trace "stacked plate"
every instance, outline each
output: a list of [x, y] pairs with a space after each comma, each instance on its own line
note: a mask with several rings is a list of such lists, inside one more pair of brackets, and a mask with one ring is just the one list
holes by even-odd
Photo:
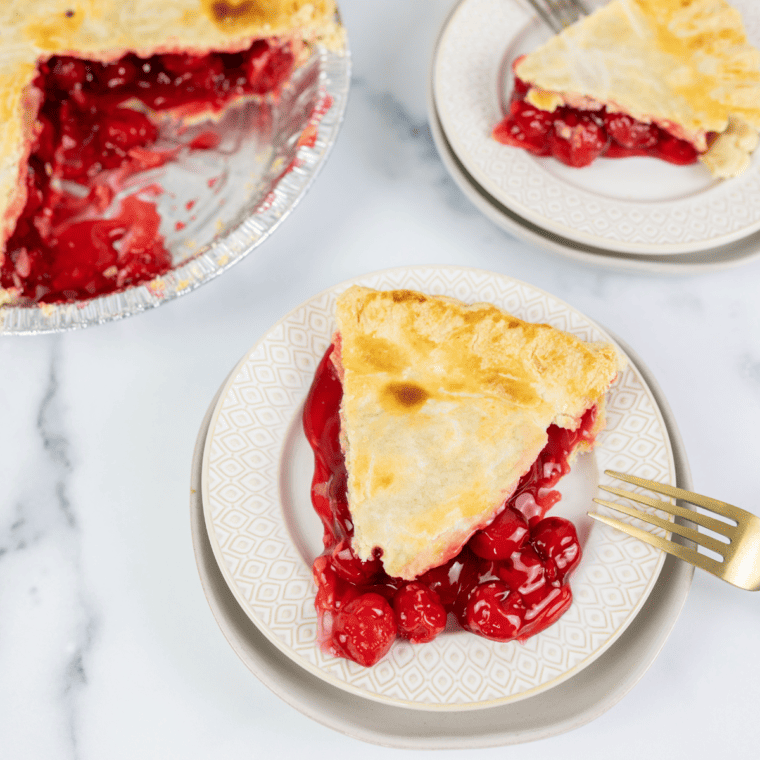
[[621, 346], [629, 361], [609, 398], [607, 426], [594, 452], [580, 459], [562, 483], [563, 498], [555, 511], [575, 522], [583, 548], [583, 559], [573, 578], [574, 604], [556, 624], [524, 644], [492, 642], [452, 628], [425, 646], [397, 641], [383, 660], [371, 669], [327, 654], [320, 648], [310, 565], [322, 549], [322, 526], [309, 501], [314, 458], [300, 427], [303, 404], [318, 364], [334, 331], [333, 311], [337, 295], [354, 282], [373, 288], [405, 288], [455, 297], [467, 302], [487, 301], [530, 321], [545, 322], [589, 340], [614, 340], [601, 327], [553, 296], [504, 276], [467, 268], [421, 267], [376, 272], [314, 296], [274, 325], [237, 365], [213, 400], [200, 431], [194, 457], [191, 511], [195, 552], [204, 588], [218, 624], [244, 663], [285, 701], [318, 721], [360, 739], [406, 748], [471, 747], [515, 743], [559, 733], [591, 720], [622, 698], [652, 663], [677, 618], [691, 582], [693, 568], [671, 560], [642, 543], [586, 517], [606, 467], [690, 487], [688, 467], [668, 408], [648, 371], [628, 348]]
[[[549, 38], [551, 32], [531, 15], [527, 5], [517, 0], [461, 0], [445, 24], [435, 49], [429, 93], [430, 119], [434, 137], [444, 163], [459, 187], [485, 216], [519, 238], [577, 260], [618, 268], [680, 273], [709, 270], [740, 264], [760, 256], [760, 151], [756, 151], [750, 168], [736, 179], [716, 181], [701, 164], [680, 167], [649, 158], [602, 159], [583, 169], [570, 168], [551, 158], [539, 158], [521, 150], [499, 144], [490, 137], [493, 129], [507, 111], [512, 84], [511, 62]], [[760, 8], [751, 0], [731, 0], [743, 15], [749, 40], [760, 47]]]

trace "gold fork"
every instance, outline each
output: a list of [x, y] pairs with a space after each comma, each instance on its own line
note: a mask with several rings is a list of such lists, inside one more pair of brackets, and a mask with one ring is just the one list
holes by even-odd
[[624, 489], [600, 485], [602, 490], [681, 518], [724, 537], [727, 543], [699, 531], [628, 506], [596, 498], [595, 502], [685, 538], [719, 555], [722, 560], [717, 560], [696, 550], [652, 534], [645, 530], [605, 515], [588, 512], [590, 517], [609, 525], [698, 567], [740, 588], [755, 591], [760, 589], [760, 518], [746, 511], [726, 503], [672, 486], [613, 471], [607, 469], [606, 474], [612, 477], [654, 492], [690, 503], [730, 520], [732, 524], [692, 510]]

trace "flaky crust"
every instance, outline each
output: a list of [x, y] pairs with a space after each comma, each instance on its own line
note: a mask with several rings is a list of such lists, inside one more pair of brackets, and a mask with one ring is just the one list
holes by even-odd
[[731, 117], [760, 130], [760, 52], [748, 43], [740, 13], [723, 0], [614, 0], [595, 13], [564, 31], [521, 60], [514, 69], [517, 76], [539, 89], [526, 98], [538, 107], [551, 110], [562, 102], [575, 103], [588, 99], [626, 113], [644, 122], [652, 122], [693, 143], [699, 152], [707, 149], [706, 134], [725, 132]]
[[341, 409], [342, 438], [346, 457], [349, 505], [354, 525], [354, 550], [365, 560], [379, 546], [386, 572], [409, 580], [455, 555], [474, 531], [488, 524], [545, 445], [551, 423], [574, 429], [585, 410], [599, 403], [625, 361], [612, 344], [589, 344], [547, 325], [527, 323], [488, 304], [466, 305], [451, 298], [427, 296], [413, 291], [375, 291], [354, 286], [337, 300], [337, 363], [342, 376], [344, 393]]
[[99, 61], [116, 60], [129, 51], [144, 55], [178, 51], [203, 53], [213, 50], [235, 51], [246, 48], [255, 38], [274, 36], [323, 40], [340, 45], [340, 31], [335, 19], [334, 0], [146, 0], [4, 0], [0, 5], [0, 188], [0, 257], [25, 200], [24, 181], [30, 139], [33, 133], [39, 98], [32, 85], [37, 63], [55, 54], [66, 54]]

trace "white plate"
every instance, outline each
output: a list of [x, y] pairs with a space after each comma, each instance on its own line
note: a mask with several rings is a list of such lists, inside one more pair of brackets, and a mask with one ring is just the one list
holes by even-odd
[[634, 255], [586, 246], [548, 232], [520, 217], [502, 204], [478, 185], [453, 152], [441, 127], [433, 99], [431, 82], [428, 100], [429, 121], [433, 138], [444, 165], [460, 189], [479, 211], [496, 225], [524, 241], [580, 262], [596, 266], [603, 265], [611, 268], [633, 271], [675, 274], [692, 274], [729, 268], [750, 262], [760, 256], [760, 231], [733, 243], [704, 251], [688, 254]]
[[[299, 665], [338, 687], [375, 700], [430, 710], [457, 710], [489, 707], [521, 699], [554, 686], [578, 672], [607, 649], [632, 621], [656, 581], [664, 556], [646, 545], [591, 521], [586, 515], [605, 467], [673, 483], [675, 472], [668, 434], [654, 398], [633, 365], [623, 371], [607, 405], [608, 424], [593, 455], [579, 459], [571, 475], [562, 481], [563, 500], [555, 512], [574, 520], [585, 554], [573, 578], [574, 603], [565, 615], [553, 626], [524, 644], [492, 642], [461, 631], [445, 632], [432, 643], [420, 647], [398, 640], [384, 659], [371, 669], [324, 653], [317, 644], [317, 621], [310, 567], [321, 550], [321, 525], [308, 499], [314, 460], [301, 430], [302, 405], [316, 367], [332, 337], [334, 300], [350, 283], [343, 283], [309, 300], [274, 326], [241, 362], [218, 402], [204, 454], [203, 496], [209, 535], [220, 566], [237, 600], [265, 635]], [[587, 340], [611, 340], [598, 326], [560, 300], [508, 277], [471, 269], [422, 267], [391, 270], [365, 276], [356, 281], [375, 288], [401, 287], [457, 297], [466, 302], [487, 301], [530, 321], [547, 322]]]
[[[211, 610], [225, 638], [247, 668], [284, 702], [317, 722], [352, 737], [386, 746], [409, 749], [459, 749], [513, 744], [547, 738], [584, 725], [618, 703], [642, 677], [662, 649], [686, 600], [695, 568], [666, 556], [661, 574], [635, 621], [603, 655], [574, 677], [556, 687], [521, 701], [485, 710], [426, 714], [422, 721], [417, 711], [364, 699], [329, 684], [298, 666], [262, 634], [235, 599], [219, 568], [208, 538], [201, 494], [202, 464], [211, 418], [223, 389], [219, 389], [200, 426], [192, 462], [190, 511], [193, 546], [201, 583]], [[693, 489], [684, 448], [668, 405], [650, 372], [630, 348], [622, 344], [626, 352], [646, 380], [663, 414], [674, 452], [678, 487]], [[250, 705], [252, 721], [260, 712], [255, 704]]]
[[[491, 131], [501, 119], [509, 102], [505, 89], [511, 87], [510, 63], [519, 55], [536, 47], [550, 34], [518, 0], [462, 0], [446, 23], [437, 47], [433, 73], [435, 103], [445, 135], [466, 170], [484, 190], [522, 218], [550, 232], [581, 244], [613, 251], [643, 255], [690, 253], [729, 244], [760, 230], [760, 151], [755, 152], [750, 168], [739, 177], [725, 181], [714, 180], [701, 164], [683, 167], [650, 158], [602, 159], [583, 169], [574, 169], [550, 158], [538, 158], [525, 151], [500, 144], [491, 138]], [[750, 41], [760, 46], [760, 10], [754, 0], [733, 0], [733, 4], [742, 12]]]

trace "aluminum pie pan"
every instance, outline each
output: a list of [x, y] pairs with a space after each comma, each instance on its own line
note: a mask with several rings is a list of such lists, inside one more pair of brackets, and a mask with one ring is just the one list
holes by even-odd
[[[125, 189], [129, 193], [162, 189], [155, 201], [162, 219], [161, 232], [175, 265], [169, 272], [150, 281], [111, 294], [59, 304], [7, 305], [0, 307], [0, 335], [29, 335], [67, 331], [122, 319], [158, 306], [184, 295], [223, 273], [258, 247], [279, 227], [309, 189], [335, 142], [343, 120], [350, 86], [351, 57], [347, 44], [340, 51], [317, 45], [311, 55], [295, 72], [280, 94], [234, 106], [213, 129], [224, 136], [219, 146], [211, 150], [185, 152], [181, 158], [157, 170], [140, 174], [138, 184]], [[181, 130], [181, 134], [166, 134], [164, 148], [189, 142], [195, 132], [209, 128], [207, 124]]]

